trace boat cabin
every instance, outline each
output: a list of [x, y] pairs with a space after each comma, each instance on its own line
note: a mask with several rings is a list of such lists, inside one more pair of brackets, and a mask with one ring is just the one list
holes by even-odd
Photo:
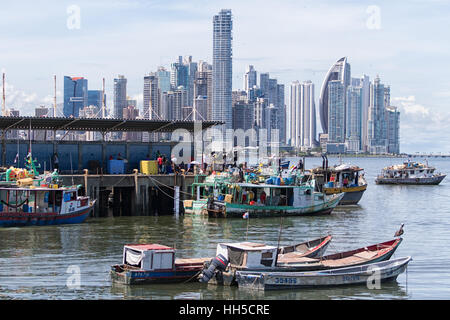
[[218, 244], [216, 253], [217, 255], [221, 254], [227, 259], [232, 266], [242, 268], [263, 269], [273, 267], [275, 266], [278, 249], [274, 246], [269, 246], [264, 244], [248, 242], [242, 242], [240, 243], [222, 243]]
[[166, 270], [174, 270], [175, 266], [175, 249], [167, 246], [156, 244], [129, 244], [124, 246], [123, 253], [123, 264], [126, 265], [142, 269], [147, 271]]

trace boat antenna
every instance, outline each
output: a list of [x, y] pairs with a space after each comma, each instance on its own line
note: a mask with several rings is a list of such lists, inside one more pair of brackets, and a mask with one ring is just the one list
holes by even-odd
[[72, 154], [70, 151], [70, 160], [71, 170], [72, 178], [71, 176], [72, 180], [72, 187], [74, 184], [73, 170], [72, 161]]
[[275, 261], [275, 265], [277, 264], [278, 256], [278, 252], [279, 250], [281, 237], [283, 224], [283, 216], [281, 216], [280, 219], [280, 227], [278, 239], [277, 246]]

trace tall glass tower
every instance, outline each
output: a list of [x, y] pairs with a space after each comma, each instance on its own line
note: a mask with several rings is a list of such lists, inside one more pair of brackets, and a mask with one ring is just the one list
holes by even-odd
[[64, 117], [79, 117], [79, 111], [88, 105], [88, 80], [81, 77], [76, 77], [64, 76], [64, 98], [63, 113]]
[[232, 17], [231, 10], [227, 9], [222, 9], [218, 14], [213, 16], [213, 85], [212, 120], [223, 121], [225, 124], [222, 129], [232, 129]]
[[114, 78], [114, 114], [115, 118], [120, 119], [124, 118], [123, 117], [123, 109], [127, 107], [127, 96], [126, 92], [127, 80], [123, 75], [119, 75], [118, 78]]
[[[329, 133], [329, 117], [328, 113], [330, 112], [329, 101], [329, 82], [336, 80], [340, 80], [344, 86], [344, 91], [351, 83], [351, 74], [350, 65], [347, 61], [347, 57], [343, 57], [336, 62], [329, 70], [325, 77], [321, 90], [319, 100], [319, 105], [320, 119], [323, 133]], [[345, 111], [345, 93], [343, 97], [344, 99], [344, 113]]]

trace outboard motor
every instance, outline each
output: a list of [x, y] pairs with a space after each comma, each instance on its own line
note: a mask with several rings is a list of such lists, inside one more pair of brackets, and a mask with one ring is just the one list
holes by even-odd
[[214, 275], [216, 271], [216, 269], [219, 271], [225, 271], [225, 270], [228, 265], [228, 261], [223, 255], [219, 254], [214, 258], [211, 261], [208, 268], [205, 270], [203, 270], [202, 274], [199, 280], [201, 282], [208, 282]]

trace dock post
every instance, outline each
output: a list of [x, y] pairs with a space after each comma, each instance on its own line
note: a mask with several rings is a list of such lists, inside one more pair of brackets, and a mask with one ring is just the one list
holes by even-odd
[[179, 186], [175, 186], [174, 189], [174, 209], [176, 217], [180, 216], [179, 215], [179, 208], [180, 202], [179, 204], [180, 198], [180, 188]]
[[133, 170], [134, 176], [135, 192], [134, 200], [132, 203], [132, 211], [133, 211], [135, 215], [141, 215], [141, 210], [142, 206], [141, 204], [142, 198], [140, 192], [141, 191], [140, 188], [139, 184], [138, 173], [139, 171], [136, 169]]

